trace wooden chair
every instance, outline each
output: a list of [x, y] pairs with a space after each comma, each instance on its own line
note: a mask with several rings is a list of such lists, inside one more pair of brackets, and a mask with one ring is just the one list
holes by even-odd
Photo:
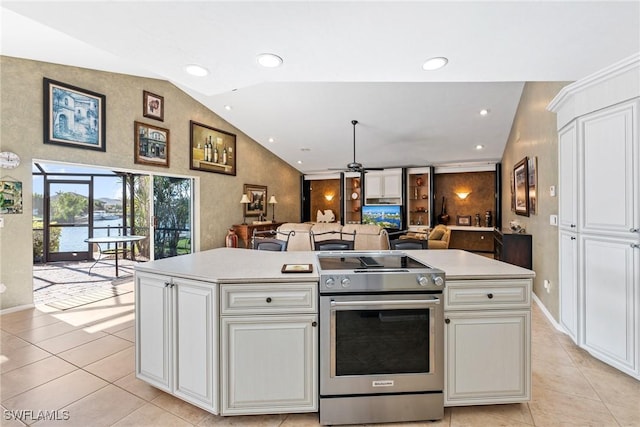
[[[355, 238], [356, 233], [348, 233], [332, 231], [328, 232], [320, 233], [313, 233], [311, 234], [314, 250], [319, 251], [329, 251], [354, 250]], [[329, 235], [335, 235], [338, 234], [339, 238], [316, 240], [316, 236]], [[342, 236], [351, 236], [351, 239], [346, 239]]]
[[[254, 228], [252, 236], [252, 248], [255, 250], [280, 251], [286, 251], [290, 237], [296, 233], [293, 231], [286, 233], [277, 232], [276, 230], [256, 231]], [[284, 234], [287, 239], [282, 240], [275, 237], [279, 234]], [[273, 237], [260, 237], [262, 236], [275, 236]]]

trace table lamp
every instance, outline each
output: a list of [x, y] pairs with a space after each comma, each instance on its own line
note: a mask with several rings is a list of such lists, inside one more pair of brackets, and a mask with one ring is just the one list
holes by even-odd
[[268, 203], [271, 205], [273, 205], [272, 208], [272, 222], [275, 223], [275, 204], [277, 204], [278, 203], [274, 194], [270, 198]]
[[242, 225], [246, 225], [246, 208], [248, 203], [249, 205], [250, 201], [247, 195], [248, 194], [243, 194], [241, 199], [240, 202], [240, 203], [244, 205], [243, 208], [243, 221]]

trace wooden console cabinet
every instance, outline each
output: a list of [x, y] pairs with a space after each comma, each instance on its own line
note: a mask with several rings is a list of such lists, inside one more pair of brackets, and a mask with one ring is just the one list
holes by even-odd
[[498, 260], [532, 270], [532, 234], [512, 233], [496, 229], [494, 233], [495, 247], [494, 258]]
[[451, 231], [452, 229], [449, 246], [449, 249], [460, 249], [475, 252], [494, 253], [494, 244], [493, 229], [485, 227], [459, 226], [450, 226]]
[[252, 224], [241, 224], [233, 225], [232, 227], [235, 232], [238, 236], [242, 243], [246, 249], [251, 248], [251, 239], [254, 230], [257, 231], [261, 231], [276, 230], [284, 222], [270, 222], [272, 223]]

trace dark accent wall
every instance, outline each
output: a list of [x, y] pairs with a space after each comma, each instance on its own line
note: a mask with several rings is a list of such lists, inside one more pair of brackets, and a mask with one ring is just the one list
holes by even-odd
[[[316, 221], [318, 210], [325, 211], [323, 210], [331, 209], [336, 217], [335, 221], [340, 222], [341, 209], [340, 202], [340, 179], [331, 179], [327, 180], [315, 180], [311, 181], [311, 189], [310, 193], [311, 197], [311, 208], [310, 213], [311, 221]], [[330, 201], [326, 200], [325, 195], [329, 195], [333, 194], [333, 199]]]
[[[474, 225], [473, 221], [476, 214], [480, 214], [481, 220], [481, 225], [484, 225], [484, 217], [486, 211], [492, 211], [492, 217], [495, 213], [495, 171], [482, 172], [446, 173], [436, 174], [434, 179], [435, 193], [435, 202], [434, 213], [437, 217], [441, 212], [443, 195], [446, 200], [446, 210], [450, 217], [448, 225], [455, 225], [457, 216], [471, 216], [471, 224]], [[465, 200], [461, 200], [456, 194], [456, 192], [471, 192]]]

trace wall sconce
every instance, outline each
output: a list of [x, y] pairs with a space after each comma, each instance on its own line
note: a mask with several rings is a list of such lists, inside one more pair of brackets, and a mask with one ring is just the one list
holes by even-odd
[[275, 204], [279, 203], [278, 202], [276, 199], [275, 195], [271, 195], [269, 200], [268, 202], [271, 206], [272, 204], [272, 222], [275, 223]]
[[241, 199], [240, 203], [244, 205], [243, 208], [243, 221], [242, 225], [246, 225], [246, 208], [250, 201], [247, 195], [248, 194], [243, 194]]
[[457, 195], [459, 199], [463, 200], [467, 199], [467, 197], [471, 194], [470, 190], [469, 192], [456, 192], [456, 196]]
[[330, 202], [331, 201], [333, 200], [334, 196], [334, 194], [330, 193], [324, 195], [325, 199]]

